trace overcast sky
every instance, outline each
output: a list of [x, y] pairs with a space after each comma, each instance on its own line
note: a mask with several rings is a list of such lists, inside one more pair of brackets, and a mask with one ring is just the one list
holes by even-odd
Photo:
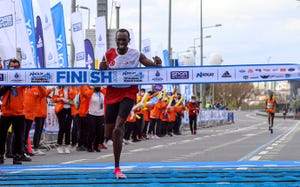
[[[203, 39], [204, 65], [209, 64], [209, 56], [214, 53], [220, 54], [224, 60], [222, 64], [233, 64], [278, 63], [300, 63], [300, 1], [292, 0], [203, 0], [203, 27], [211, 26], [217, 24], [222, 24], [222, 27], [217, 27], [204, 29], [203, 36], [211, 35], [211, 38]], [[172, 38], [171, 42], [175, 55], [187, 50], [194, 45], [195, 40], [196, 46], [200, 46], [200, 40], [195, 38], [200, 38], [200, 0], [172, 0]], [[160, 47], [167, 49], [168, 45], [168, 0], [142, 0], [142, 39], [151, 38], [152, 49], [156, 49]], [[138, 46], [139, 32], [139, 0], [120, 0], [120, 27], [133, 29], [136, 43]], [[91, 11], [91, 25], [93, 25], [96, 14], [96, 0], [77, 0], [77, 4], [90, 7]], [[109, 0], [108, 21], [108, 25], [115, 29], [115, 9], [111, 9], [112, 0]], [[62, 0], [65, 11], [65, 20], [69, 28], [70, 8], [70, 0]], [[82, 10], [85, 27], [87, 27], [88, 11]], [[199, 47], [197, 48], [196, 58], [199, 59]], [[59, 0], [50, 0], [52, 6]], [[114, 16], [110, 18], [111, 13]]]

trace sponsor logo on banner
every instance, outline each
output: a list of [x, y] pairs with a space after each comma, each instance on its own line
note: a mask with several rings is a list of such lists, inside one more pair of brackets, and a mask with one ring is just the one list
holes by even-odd
[[124, 83], [125, 82], [142, 82], [144, 77], [144, 74], [142, 72], [130, 71], [126, 71], [122, 73]]
[[49, 72], [30, 72], [29, 75], [31, 84], [32, 83], [52, 83], [53, 81], [52, 77], [54, 76]]
[[260, 77], [263, 79], [267, 79], [271, 76], [269, 75], [261, 75]]
[[47, 15], [45, 15], [45, 23], [44, 30], [47, 30], [51, 28], [51, 24]]
[[43, 41], [40, 35], [39, 37], [37, 45], [37, 48], [42, 48], [43, 46]]
[[80, 22], [78, 23], [74, 23], [72, 27], [73, 28], [73, 32], [77, 32], [81, 30], [82, 30], [82, 23]]
[[243, 69], [242, 69], [238, 71], [241, 73], [245, 73], [247, 71]]
[[271, 70], [274, 72], [278, 71], [278, 68], [276, 68]]
[[285, 78], [290, 78], [291, 76], [291, 74], [285, 74]]
[[262, 70], [263, 69], [258, 69], [260, 68], [254, 70], [257, 72], [261, 72]]
[[286, 72], [286, 68], [280, 68], [280, 72]]
[[200, 78], [209, 77], [213, 77], [214, 75], [214, 73], [210, 72], [199, 72], [198, 74], [197, 72], [196, 78]]
[[76, 61], [79, 61], [84, 59], [85, 57], [85, 53], [84, 52], [80, 52], [76, 54]]
[[222, 75], [221, 77], [224, 78], [231, 78], [233, 76], [228, 72], [230, 71], [225, 71]]
[[243, 76], [244, 81], [245, 80], [249, 79], [249, 76], [245, 75], [246, 76]]
[[51, 52], [50, 52], [47, 57], [48, 57], [48, 59], [49, 61], [53, 59], [53, 56]]
[[3, 28], [13, 26], [13, 17], [11, 13], [10, 15], [8, 15], [0, 17], [0, 28]]
[[263, 71], [268, 72], [272, 69], [269, 68], [263, 68]]
[[161, 77], [161, 73], [158, 71], [156, 71], [155, 76], [155, 77], [150, 80], [157, 81], [161, 81], [165, 80]]
[[189, 79], [189, 71], [171, 71], [170, 74], [170, 78], [173, 79]]
[[25, 72], [23, 71], [19, 72], [9, 72], [9, 77], [8, 82], [13, 83], [23, 83], [27, 82], [25, 80]]
[[248, 69], [248, 73], [253, 73], [254, 72], [253, 69]]
[[289, 68], [288, 71], [291, 72], [295, 71], [295, 68]]
[[27, 57], [26, 53], [22, 51], [21, 54], [22, 60], [26, 60], [27, 58]]
[[104, 42], [106, 41], [103, 41], [101, 34], [99, 34], [98, 39], [98, 41], [96, 45], [99, 47], [102, 47], [106, 44]]
[[1, 72], [0, 76], [0, 80], [1, 82], [5, 81], [4, 73], [3, 75]]

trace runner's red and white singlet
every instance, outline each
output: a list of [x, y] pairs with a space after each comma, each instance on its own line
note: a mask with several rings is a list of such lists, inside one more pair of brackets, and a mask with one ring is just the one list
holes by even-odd
[[[138, 50], [129, 48], [128, 47], [128, 51], [123, 55], [118, 54], [117, 49], [113, 48], [109, 50], [105, 53], [105, 55], [106, 61], [109, 68], [110, 69], [131, 68], [137, 67], [139, 63], [140, 53]], [[136, 100], [136, 96], [138, 92], [138, 86], [107, 86], [107, 90], [105, 100], [106, 104], [113, 104], [119, 102], [123, 99], [125, 98], [129, 98], [135, 100]]]

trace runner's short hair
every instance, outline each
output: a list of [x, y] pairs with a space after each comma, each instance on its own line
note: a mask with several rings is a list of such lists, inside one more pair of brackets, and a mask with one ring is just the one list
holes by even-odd
[[118, 32], [126, 32], [128, 34], [129, 40], [130, 38], [130, 34], [128, 30], [126, 29], [120, 29], [116, 31], [116, 34], [117, 36]]

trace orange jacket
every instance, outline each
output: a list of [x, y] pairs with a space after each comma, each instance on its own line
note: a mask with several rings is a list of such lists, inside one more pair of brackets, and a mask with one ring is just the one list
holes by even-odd
[[164, 101], [160, 100], [154, 105], [154, 107], [150, 112], [150, 117], [153, 118], [159, 119], [161, 114], [162, 114], [162, 110], [166, 108], [167, 105]]
[[[25, 88], [24, 99], [24, 111], [25, 119], [32, 120], [34, 120], [36, 114], [37, 108], [37, 103], [38, 105], [40, 95], [45, 95], [45, 90], [40, 89], [38, 86], [33, 86], [31, 87], [27, 87]], [[43, 93], [40, 92], [42, 91]]]
[[147, 105], [147, 106], [144, 111], [143, 109], [142, 112], [143, 110], [144, 120], [145, 122], [149, 122], [150, 120], [150, 111], [154, 108], [154, 104], [151, 104]]
[[189, 102], [188, 103], [189, 116], [194, 116], [199, 114], [199, 107], [197, 103]]
[[[79, 94], [80, 92], [79, 98], [80, 102], [78, 112], [80, 117], [86, 117], [88, 112], [89, 104], [89, 100], [88, 96], [90, 91], [90, 87], [88, 86], [80, 86], [79, 89]], [[91, 93], [93, 93], [92, 91]]]
[[176, 107], [172, 106], [167, 110], [168, 117], [167, 121], [169, 122], [173, 122], [176, 121], [177, 112], [180, 112], [186, 109], [185, 108], [184, 106], [178, 106]]
[[[62, 110], [65, 103], [62, 101], [58, 101], [59, 98], [64, 98], [64, 92], [63, 87], [58, 90], [58, 93], [54, 93], [53, 98], [52, 96], [52, 101], [56, 103], [55, 108], [55, 112], [56, 114], [60, 112]], [[71, 107], [71, 111], [77, 110], [76, 109], [76, 107], [73, 100], [75, 97], [77, 93], [77, 89], [73, 86], [69, 87], [68, 88], [68, 98], [71, 103], [70, 105]]]
[[130, 112], [128, 116], [128, 118], [127, 116], [126, 122], [134, 122], [132, 123], [136, 122], [136, 112], [134, 112], [133, 118]]
[[[2, 104], [1, 108], [2, 112], [2, 116], [17, 116], [24, 115], [24, 91], [25, 87], [19, 86], [15, 87], [13, 87], [11, 88], [3, 94], [2, 99]], [[17, 93], [17, 96], [13, 96], [12, 93], [12, 89], [16, 89]]]
[[40, 93], [38, 99], [37, 98], [36, 110], [35, 115], [36, 113], [35, 117], [46, 118], [47, 116], [47, 96], [50, 94], [51, 90], [52, 89], [45, 89], [47, 88], [43, 86], [39, 86]]

